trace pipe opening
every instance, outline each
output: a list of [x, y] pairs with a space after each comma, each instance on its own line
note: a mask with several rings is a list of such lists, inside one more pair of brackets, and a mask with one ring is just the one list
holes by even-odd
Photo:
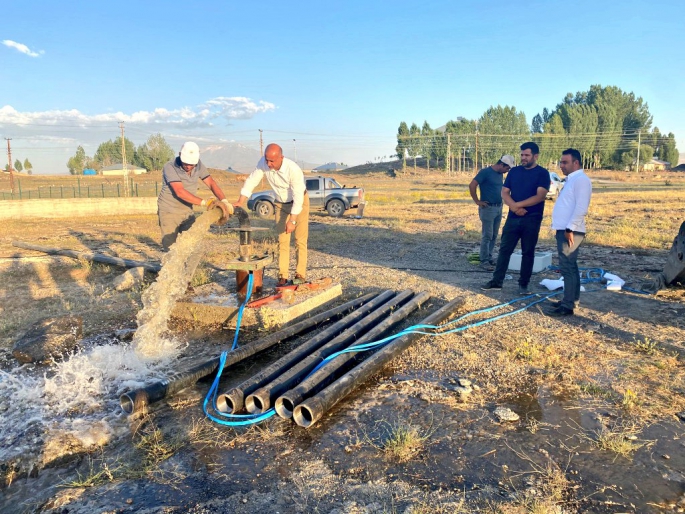
[[253, 414], [258, 414], [263, 412], [263, 405], [261, 401], [257, 396], [252, 395], [248, 396], [245, 402], [246, 409]]
[[229, 413], [229, 414], [234, 412], [234, 406], [233, 402], [229, 396], [224, 394], [217, 397], [216, 404], [217, 409], [221, 412], [225, 413]]
[[127, 393], [120, 396], [120, 405], [123, 411], [128, 414], [132, 414], [134, 407], [134, 402], [132, 397]]
[[286, 397], [279, 397], [276, 401], [275, 405], [275, 409], [278, 415], [283, 418], [288, 419], [292, 417], [294, 409], [294, 405], [292, 401]]
[[305, 427], [309, 427], [312, 423], [313, 417], [311, 411], [307, 407], [302, 405], [298, 405], [295, 409], [293, 415], [296, 423], [300, 426]]

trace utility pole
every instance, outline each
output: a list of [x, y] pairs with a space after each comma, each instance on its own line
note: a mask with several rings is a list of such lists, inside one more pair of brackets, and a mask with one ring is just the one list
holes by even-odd
[[294, 151], [295, 161], [296, 165], [298, 161], [297, 157], [297, 154], [296, 139], [293, 139], [294, 147]]
[[641, 130], [639, 130], [638, 133], [638, 142], [637, 151], [636, 168], [636, 172], [639, 172], [639, 161], [640, 155], [641, 135]]
[[451, 177], [451, 139], [450, 135], [451, 136], [449, 132], [447, 132], [447, 167], [446, 165], [447, 171], [447, 175]]
[[10, 186], [11, 192], [13, 195], [15, 191], [14, 184], [13, 173], [13, 169], [11, 153], [11, 146], [10, 144], [11, 138], [5, 138], [7, 142], [8, 162], [8, 166], [10, 177]]
[[124, 176], [124, 194], [126, 197], [130, 196], [129, 185], [129, 177], [126, 158], [125, 139], [125, 122], [121, 121], [119, 124], [121, 131], [121, 140], [122, 148], [121, 152], [122, 156], [122, 165]]
[[475, 145], [475, 153], [474, 172], [478, 169], [478, 146], [479, 138], [478, 123], [476, 120], [476, 124]]
[[260, 147], [260, 154], [262, 155], [264, 154], [263, 147], [263, 130], [261, 129], [259, 129]]

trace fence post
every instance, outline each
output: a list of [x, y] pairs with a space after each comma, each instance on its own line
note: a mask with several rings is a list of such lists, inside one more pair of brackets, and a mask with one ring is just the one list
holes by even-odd
[[19, 199], [22, 199], [22, 193], [21, 182], [22, 181], [18, 180]]
[[105, 198], [105, 192], [104, 183], [101, 184], [102, 190], [102, 197]]
[[155, 182], [155, 196], [158, 196], [158, 184], [159, 183]]
[[77, 181], [78, 187], [79, 199], [81, 196], [81, 192], [80, 177], [77, 177]]
[[39, 199], [41, 198], [40, 185], [38, 188], [38, 197]]
[[60, 186], [60, 198], [64, 198], [63, 193], [63, 186]]
[[138, 183], [135, 184], [136, 197], [140, 196], [139, 195], [138, 188]]
[[90, 185], [88, 185], [87, 188], [87, 197], [90, 198]]
[[121, 184], [117, 183], [117, 197], [118, 197], [122, 196], [120, 194], [120, 185]]
[[52, 198], [52, 185], [50, 185], [49, 188], [49, 197]]

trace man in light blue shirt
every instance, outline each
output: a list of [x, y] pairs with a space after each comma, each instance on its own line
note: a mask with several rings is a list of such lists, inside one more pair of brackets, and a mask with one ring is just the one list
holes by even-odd
[[579, 269], [577, 264], [578, 250], [585, 237], [586, 231], [585, 220], [588, 210], [592, 193], [592, 184], [582, 168], [582, 159], [578, 150], [569, 148], [563, 151], [560, 163], [560, 169], [567, 178], [565, 185], [559, 194], [552, 213], [552, 229], [556, 231], [555, 235], [557, 243], [560, 269], [564, 280], [564, 295], [562, 301], [554, 302], [555, 307], [547, 313], [551, 316], [572, 316], [580, 298], [580, 282]]

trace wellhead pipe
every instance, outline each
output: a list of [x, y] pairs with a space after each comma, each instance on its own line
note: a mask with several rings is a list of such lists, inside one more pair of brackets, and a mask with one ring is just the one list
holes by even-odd
[[408, 301], [413, 295], [412, 290], [405, 290], [392, 299], [388, 301], [331, 341], [285, 371], [269, 383], [255, 391], [245, 399], [245, 407], [251, 414], [259, 414], [269, 409], [278, 396], [296, 385], [324, 359], [330, 355], [355, 343], [361, 337], [375, 326], [383, 319], [391, 315], [394, 310]]
[[[220, 359], [217, 357], [197, 365], [186, 371], [172, 374], [162, 380], [153, 383], [141, 388], [122, 394], [120, 398], [120, 407], [128, 414], [138, 412], [144, 409], [150, 404], [160, 400], [192, 385], [199, 380], [217, 371]], [[282, 342], [307, 332], [321, 325], [345, 315], [349, 311], [359, 307], [370, 301], [376, 295], [372, 293], [347, 302], [339, 306], [288, 326], [281, 330], [231, 352], [227, 356], [225, 367], [232, 365]]]
[[[278, 415], [283, 418], [291, 418], [295, 407], [306, 398], [313, 395], [338, 378], [341, 374], [349, 369], [359, 357], [358, 353], [349, 352], [338, 356], [310, 375], [292, 389], [281, 394], [276, 400], [274, 406]], [[415, 296], [406, 304], [396, 311], [389, 317], [374, 327], [365, 335], [352, 344], [356, 345], [373, 342], [406, 318], [414, 311], [430, 299], [430, 293], [422, 292]]]
[[[296, 423], [300, 426], [308, 428], [320, 420], [323, 414], [374, 374], [381, 370], [383, 366], [408, 348], [415, 342], [422, 337], [422, 334], [407, 334], [395, 340], [353, 368], [337, 380], [314, 396], [297, 405], [294, 410], [293, 417]], [[421, 324], [433, 325], [441, 323], [450, 317], [454, 311], [464, 303], [464, 299], [456, 298], [423, 320]]]
[[308, 341], [302, 344], [247, 380], [225, 393], [218, 395], [216, 402], [217, 409], [221, 412], [236, 414], [243, 409], [245, 397], [263, 385], [270, 382], [315, 350], [322, 346], [372, 311], [393, 296], [393, 291], [385, 291], [336, 323], [320, 332]]

